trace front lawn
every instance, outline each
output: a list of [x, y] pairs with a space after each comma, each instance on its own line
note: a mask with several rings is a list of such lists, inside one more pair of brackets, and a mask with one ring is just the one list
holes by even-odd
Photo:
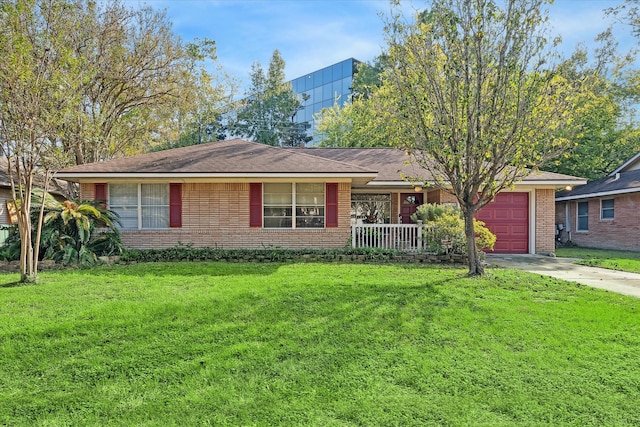
[[640, 425], [640, 364], [640, 300], [550, 278], [507, 269], [490, 270], [484, 279], [463, 278], [465, 270], [420, 265], [213, 263], [180, 263], [145, 264], [42, 273], [40, 286], [15, 287], [16, 275], [0, 275], [0, 425], [124, 425], [257, 425], [368, 426], [453, 425], [574, 425], [579, 426]]
[[556, 249], [556, 255], [562, 257], [579, 258], [578, 264], [636, 273], [640, 273], [640, 252], [612, 250], [584, 248], [580, 247], [565, 247]]

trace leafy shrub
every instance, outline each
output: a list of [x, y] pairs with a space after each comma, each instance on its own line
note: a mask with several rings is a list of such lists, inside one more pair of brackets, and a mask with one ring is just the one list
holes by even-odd
[[[414, 222], [421, 221], [427, 226], [428, 231], [425, 238], [427, 251], [438, 254], [449, 253], [466, 254], [466, 240], [464, 226], [464, 220], [460, 210], [457, 206], [441, 205], [428, 203], [419, 206], [416, 212], [410, 217]], [[474, 227], [476, 235], [476, 244], [479, 250], [493, 250], [494, 245], [497, 237], [486, 227], [484, 222], [480, 221], [474, 219]]]
[[[51, 197], [47, 197], [40, 244], [40, 259], [49, 259], [64, 263], [94, 264], [99, 256], [119, 255], [123, 251], [119, 232], [115, 225], [121, 223], [116, 213], [105, 208], [101, 203], [93, 201], [74, 202], [69, 200], [59, 202]], [[12, 226], [8, 237], [0, 251], [0, 258], [7, 260], [18, 260], [20, 255], [20, 237], [17, 226]], [[37, 225], [38, 209], [34, 208], [31, 214], [33, 226]]]
[[281, 262], [304, 259], [345, 260], [355, 259], [362, 260], [376, 260], [381, 261], [389, 259], [399, 253], [393, 250], [365, 248], [359, 248], [355, 249], [351, 247], [325, 250], [319, 249], [303, 249], [297, 250], [278, 248], [250, 249], [224, 249], [207, 247], [195, 248], [190, 245], [180, 244], [172, 248], [156, 249], [125, 249], [119, 259], [123, 262], [155, 262], [178, 261], [248, 261]]
[[55, 201], [47, 206], [47, 212], [44, 218], [41, 245], [45, 259], [52, 259], [58, 262], [86, 264], [92, 264], [97, 260], [97, 256], [118, 254], [122, 252], [119, 232], [116, 226], [120, 221], [116, 213], [106, 208], [101, 202], [93, 201], [86, 201], [78, 202], [66, 200], [62, 203]]

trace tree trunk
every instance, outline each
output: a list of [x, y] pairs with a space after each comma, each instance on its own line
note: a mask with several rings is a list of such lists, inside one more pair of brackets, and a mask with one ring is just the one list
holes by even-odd
[[19, 232], [21, 240], [21, 245], [20, 268], [21, 277], [20, 281], [23, 283], [35, 283], [37, 280], [37, 266], [34, 265], [34, 254], [31, 236], [31, 224], [28, 209], [25, 213], [25, 206], [21, 206], [18, 213], [18, 220]]
[[478, 252], [476, 244], [473, 213], [473, 209], [466, 209], [463, 211], [465, 226], [465, 234], [467, 246], [468, 265], [469, 269], [468, 275], [473, 276], [484, 275], [484, 266], [481, 259], [478, 255]]
[[[35, 283], [37, 280], [37, 260], [32, 240], [32, 231], [33, 231], [30, 214], [32, 197], [32, 185], [33, 172], [28, 173], [30, 174], [25, 173], [26, 177], [25, 179], [24, 188], [20, 189], [22, 198], [19, 202], [19, 208], [17, 209], [18, 225], [21, 242], [20, 268], [21, 276], [20, 282], [24, 283]], [[18, 201], [14, 198], [14, 201], [18, 207]], [[19, 169], [17, 174], [20, 175]]]

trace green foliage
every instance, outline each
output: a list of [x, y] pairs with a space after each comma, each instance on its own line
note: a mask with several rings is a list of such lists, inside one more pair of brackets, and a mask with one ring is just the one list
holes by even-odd
[[366, 97], [357, 97], [350, 102], [346, 102], [342, 107], [336, 102], [332, 107], [323, 109], [315, 116], [317, 133], [322, 136], [322, 146], [329, 147], [389, 147], [392, 140], [391, 134], [398, 129], [393, 129], [393, 121], [390, 116], [384, 95], [385, 87]]
[[[52, 198], [46, 203], [45, 214], [40, 245], [40, 259], [49, 259], [61, 263], [87, 265], [95, 263], [98, 256], [120, 255], [123, 249], [120, 239], [120, 234], [116, 226], [120, 221], [116, 213], [105, 208], [100, 202], [92, 201], [75, 202], [67, 200], [61, 203]], [[20, 253], [20, 236], [15, 227], [0, 251], [0, 255], [3, 259], [12, 260], [17, 259]], [[32, 221], [37, 220], [37, 212], [32, 210]]]
[[544, 165], [545, 170], [593, 179], [603, 178], [640, 150], [640, 137], [634, 111], [637, 104], [637, 83], [633, 76], [638, 70], [633, 70], [634, 58], [618, 56], [614, 51], [616, 44], [610, 32], [604, 32], [598, 38], [599, 45], [590, 61], [586, 48], [580, 48], [560, 66], [560, 73], [569, 80], [588, 81], [587, 90], [580, 95], [581, 101], [575, 109], [575, 123], [580, 130], [574, 137], [574, 145], [561, 156]]
[[492, 200], [498, 192], [511, 186], [550, 159], [560, 155], [573, 145], [573, 137], [578, 129], [575, 122], [575, 110], [585, 98], [579, 96], [591, 82], [587, 79], [571, 80], [560, 73], [554, 63], [554, 51], [549, 41], [544, 0], [471, 1], [433, 0], [429, 9], [417, 15], [414, 22], [407, 22], [399, 8], [386, 27], [390, 61], [395, 65], [385, 71], [385, 85], [391, 86], [387, 91], [397, 130], [393, 135], [396, 146], [411, 153], [413, 161], [425, 171], [423, 179], [450, 188], [458, 200], [465, 219], [465, 234], [468, 241], [469, 275], [483, 274], [484, 268], [473, 243], [473, 215]]
[[253, 63], [251, 74], [251, 86], [245, 99], [237, 112], [237, 118], [230, 123], [231, 133], [245, 137], [254, 141], [274, 146], [299, 146], [311, 140], [306, 134], [306, 127], [302, 124], [294, 123], [292, 118], [302, 107], [304, 99], [294, 92], [290, 83], [286, 82], [284, 71], [285, 63], [278, 50], [274, 50], [266, 75], [260, 63]]
[[464, 269], [412, 264], [394, 265], [323, 263], [280, 263], [179, 262], [129, 265], [41, 273], [42, 286], [11, 287], [16, 275], [0, 275], [2, 306], [0, 313], [0, 425], [15, 426], [251, 426], [640, 426], [640, 371], [636, 357], [640, 342], [640, 323], [637, 299], [523, 272], [503, 269], [490, 270], [485, 278], [464, 278]]
[[321, 136], [321, 146], [328, 147], [389, 147], [392, 143], [394, 134], [397, 130], [390, 112], [392, 108], [387, 104], [389, 99], [386, 93], [388, 86], [383, 86], [383, 70], [389, 65], [387, 55], [380, 55], [371, 64], [365, 63], [359, 64], [354, 78], [352, 90], [353, 97], [342, 105], [337, 102], [331, 107], [322, 109], [314, 118], [316, 125], [316, 133]]
[[[431, 230], [427, 233], [428, 251], [438, 254], [449, 253], [467, 254], [467, 245], [464, 224], [464, 220], [461, 214], [460, 209], [455, 206], [428, 203], [419, 206], [416, 212], [410, 218], [415, 222], [419, 220]], [[496, 236], [487, 228], [483, 222], [474, 219], [474, 228], [476, 235], [476, 245], [479, 250], [492, 250], [496, 241]]]
[[275, 262], [280, 262], [309, 259], [383, 261], [398, 255], [398, 251], [372, 248], [345, 248], [325, 250], [306, 249], [302, 250], [297, 250], [278, 248], [250, 249], [225, 249], [205, 247], [201, 248], [195, 248], [190, 245], [180, 244], [174, 247], [162, 249], [125, 249], [119, 259], [123, 262], [154, 262], [177, 261], [229, 261], [236, 262], [240, 261]]
[[358, 64], [357, 71], [353, 78], [352, 86], [353, 98], [371, 98], [383, 84], [383, 76], [384, 70], [390, 66], [389, 56], [383, 53], [375, 58], [372, 62], [362, 63]]
[[[56, 203], [48, 208], [44, 221], [41, 246], [44, 251], [44, 258], [66, 263], [77, 263], [82, 265], [94, 263], [99, 255], [110, 255], [119, 254], [122, 250], [119, 240], [119, 232], [115, 225], [121, 223], [116, 213], [106, 208], [98, 201], [88, 201], [76, 202], [67, 200], [61, 203]], [[95, 234], [96, 227], [108, 230], [108, 235]]]

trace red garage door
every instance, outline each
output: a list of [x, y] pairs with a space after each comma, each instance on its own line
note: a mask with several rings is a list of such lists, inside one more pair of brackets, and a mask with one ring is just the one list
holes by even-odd
[[518, 192], [505, 192], [497, 195], [495, 199], [476, 214], [477, 219], [485, 222], [488, 228], [498, 237], [494, 248], [494, 253], [528, 253], [529, 248], [528, 244], [529, 240], [529, 194]]

